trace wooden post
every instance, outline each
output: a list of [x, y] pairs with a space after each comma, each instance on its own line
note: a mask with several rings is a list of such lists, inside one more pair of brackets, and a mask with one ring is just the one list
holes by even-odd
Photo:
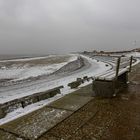
[[119, 79], [118, 78], [119, 71], [120, 65], [121, 57], [118, 57], [117, 63], [116, 72], [115, 80]]
[[130, 65], [129, 72], [131, 72], [132, 65], [133, 57], [132, 55], [130, 58]]

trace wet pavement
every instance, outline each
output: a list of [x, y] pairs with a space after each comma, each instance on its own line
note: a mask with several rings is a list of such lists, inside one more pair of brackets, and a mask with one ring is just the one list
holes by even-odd
[[31, 140], [35, 139], [40, 140], [140, 140], [140, 70], [140, 64], [133, 68], [131, 73], [129, 76], [129, 81], [128, 88], [123, 91], [114, 98], [108, 99], [95, 98], [91, 97], [92, 90], [91, 89], [91, 85], [87, 86], [60, 99], [41, 109], [27, 115], [4, 125], [0, 127], [0, 140], [24, 140], [28, 139]]

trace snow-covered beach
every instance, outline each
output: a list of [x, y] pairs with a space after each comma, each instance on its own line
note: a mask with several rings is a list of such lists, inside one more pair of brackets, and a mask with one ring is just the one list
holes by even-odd
[[[24, 115], [45, 105], [51, 102], [60, 98], [65, 95], [75, 90], [71, 89], [67, 86], [68, 84], [69, 83], [75, 80], [78, 78], [86, 76], [94, 76], [104, 72], [112, 68], [111, 67], [111, 66], [106, 67], [104, 62], [99, 61], [98, 63], [97, 60], [84, 56], [82, 56], [85, 62], [85, 66], [75, 71], [63, 74], [64, 75], [54, 75], [48, 79], [43, 79], [29, 82], [17, 85], [9, 86], [0, 88], [0, 103], [4, 103], [14, 99], [23, 97], [29, 95], [39, 92], [45, 91], [53, 88], [59, 86], [63, 85], [65, 87], [61, 90], [61, 94], [57, 95], [56, 96], [34, 104], [28, 106], [23, 109], [24, 108], [20, 108], [8, 114], [7, 115], [6, 117], [0, 120], [0, 124], [4, 123], [8, 121], [16, 118], [22, 115]], [[69, 61], [67, 62], [65, 62], [65, 64], [75, 60], [77, 57], [77, 55], [73, 55]], [[87, 82], [80, 86], [84, 86], [91, 83], [93, 81], [88, 81], [90, 82]], [[60, 63], [61, 67], [63, 66]]]
[[[104, 61], [103, 62], [89, 57], [87, 56], [80, 55], [84, 60], [85, 61], [85, 65], [79, 69], [78, 69], [74, 71], [58, 75], [60, 74], [55, 74], [46, 79], [40, 79], [35, 81], [31, 81], [29, 82], [6, 87], [1, 87], [0, 90], [0, 103], [4, 103], [14, 99], [22, 97], [33, 94], [38, 92], [42, 92], [56, 87], [59, 86], [63, 85], [64, 87], [65, 88], [61, 89], [61, 94], [59, 94], [53, 97], [36, 103], [29, 105], [24, 108], [19, 108], [16, 110], [12, 112], [7, 114], [5, 118], [1, 119], [0, 120], [0, 124], [6, 123], [7, 122], [24, 115], [35, 110], [40, 108], [62, 97], [67, 94], [79, 89], [81, 87], [89, 84], [93, 81], [92, 80], [81, 85], [79, 88], [75, 89], [71, 89], [67, 86], [68, 84], [69, 83], [76, 80], [76, 78], [80, 78], [86, 76], [90, 77], [91, 76], [96, 76], [106, 72], [112, 69], [112, 62]], [[71, 59], [67, 59], [70, 61], [64, 63], [66, 64], [70, 62], [75, 61], [79, 55], [73, 55]], [[62, 66], [63, 68], [64, 64], [63, 66], [60, 64]]]
[[[27, 83], [27, 82], [22, 84], [9, 86], [5, 87], [1, 87], [0, 90], [0, 103], [3, 103], [9, 100], [10, 100], [24, 96], [30, 95], [31, 94], [48, 90], [53, 88], [59, 86], [63, 85], [64, 87], [67, 86], [68, 83], [73, 81], [77, 78], [87, 76], [93, 76], [100, 73], [105, 71], [109, 69], [110, 69], [110, 67], [106, 67], [104, 62], [98, 62], [95, 60], [91, 60], [93, 59], [84, 56], [83, 58], [85, 59], [86, 63], [86, 65], [82, 68], [76, 71], [69, 73], [67, 73], [63, 75], [54, 75], [48, 79], [44, 79], [33, 81]], [[61, 66], [58, 67], [62, 67], [62, 65], [63, 64], [60, 64]], [[76, 59], [71, 59], [74, 60]]]

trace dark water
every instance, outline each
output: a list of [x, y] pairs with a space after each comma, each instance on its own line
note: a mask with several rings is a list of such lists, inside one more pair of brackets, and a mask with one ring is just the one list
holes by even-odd
[[35, 57], [48, 56], [46, 55], [0, 55], [0, 60], [4, 60], [17, 59], [30, 58]]

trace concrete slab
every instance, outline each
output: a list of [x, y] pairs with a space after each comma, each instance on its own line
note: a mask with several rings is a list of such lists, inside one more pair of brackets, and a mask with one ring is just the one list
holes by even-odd
[[96, 116], [92, 118], [84, 125], [74, 134], [73, 134], [71, 138], [74, 139], [87, 139], [91, 140], [92, 138], [97, 140], [101, 139], [99, 140], [103, 140], [101, 138], [102, 136], [108, 128], [109, 126], [113, 121], [115, 115], [112, 111], [111, 113], [109, 109], [105, 104], [105, 108], [107, 109], [103, 109], [103, 107], [96, 115]]
[[133, 84], [140, 84], [140, 79], [139, 81], [140, 77], [140, 74], [136, 74], [133, 76], [133, 80], [132, 78], [131, 81]]
[[[75, 113], [60, 124], [54, 128], [45, 135], [46, 137], [51, 135], [54, 136], [58, 136], [62, 138], [62, 139], [79, 140], [83, 139], [84, 140], [96, 140], [100, 139], [103, 140], [114, 139], [112, 140], [123, 139], [129, 140], [136, 139], [136, 140], [140, 139], [140, 134], [139, 136], [140, 130], [140, 84], [139, 86], [140, 79], [139, 75], [140, 71], [138, 71], [140, 67], [139, 67], [136, 75], [135, 71], [131, 74], [130, 78], [132, 83], [129, 84], [127, 89], [120, 93], [116, 98], [108, 99], [98, 99], [96, 98], [89, 103], [76, 112]], [[98, 113], [92, 118], [86, 120], [87, 112], [92, 112], [92, 110], [94, 115], [94, 110], [97, 106]], [[79, 119], [82, 119], [85, 124], [81, 126], [80, 123], [78, 125], [78, 121], [82, 121]], [[82, 116], [86, 116], [83, 120]], [[81, 115], [77, 115], [81, 112]]]
[[49, 106], [56, 108], [59, 108], [68, 110], [75, 111], [77, 110], [87, 103], [91, 100], [93, 99], [93, 97], [81, 96], [70, 94], [68, 95], [67, 95], [60, 99], [48, 105]]
[[0, 140], [25, 140], [21, 138], [19, 138], [17, 137], [12, 134], [8, 133], [9, 132], [5, 132], [1, 130], [0, 131]]
[[[128, 86], [128, 88], [124, 90], [114, 98], [108, 99], [99, 98], [95, 98], [89, 102], [84, 106], [78, 110], [79, 111], [73, 113], [73, 114], [58, 125], [43, 135], [47, 138], [50, 138], [50, 136], [54, 136], [61, 139], [76, 140], [108, 140], [116, 140], [121, 139], [130, 140], [134, 139], [139, 140], [140, 138], [140, 134], [139, 136], [140, 130], [140, 85], [138, 84], [133, 83], [133, 85], [131, 82], [139, 82], [140, 76], [138, 79], [138, 74], [132, 73], [133, 79]], [[73, 97], [77, 96], [81, 97], [77, 94], [72, 95]]]
[[[92, 102], [90, 102], [89, 104], [88, 102], [87, 106], [86, 106], [76, 112], [71, 116], [62, 122], [54, 128], [51, 130], [45, 135], [42, 135], [46, 137], [50, 136], [54, 136], [58, 137], [62, 139], [67, 139], [71, 138], [73, 134], [85, 124], [92, 118], [94, 117], [97, 112], [98, 112], [96, 107], [94, 103]], [[88, 110], [87, 109], [86, 111], [87, 107], [88, 106], [92, 107]], [[93, 107], [94, 104], [94, 109]]]
[[63, 140], [60, 138], [58, 138], [54, 136], [46, 135], [46, 137], [44, 136], [36, 140]]
[[[28, 139], [33, 140], [37, 138], [45, 132], [47, 131], [61, 121], [72, 113], [72, 112], [64, 110], [55, 109], [46, 107], [43, 108], [27, 115], [22, 117], [0, 127], [3, 129], [7, 130], [7, 131], [15, 133]], [[11, 140], [13, 140], [12, 138]]]
[[92, 88], [92, 84], [91, 84], [89, 85], [88, 85], [84, 87], [83, 87], [76, 91], [70, 94], [74, 95], [85, 96], [91, 97], [93, 93]]

